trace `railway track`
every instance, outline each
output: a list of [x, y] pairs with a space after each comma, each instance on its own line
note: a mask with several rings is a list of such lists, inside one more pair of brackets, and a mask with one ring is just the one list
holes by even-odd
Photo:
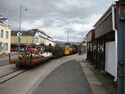
[[22, 70], [18, 69], [20, 70], [16, 70], [12, 72], [6, 74], [0, 77], [0, 84], [1, 84], [19, 75], [23, 73], [29, 69], [20, 69]]

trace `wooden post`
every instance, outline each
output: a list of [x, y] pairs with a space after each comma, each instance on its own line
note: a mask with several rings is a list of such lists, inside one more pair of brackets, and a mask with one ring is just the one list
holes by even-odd
[[88, 60], [88, 41], [87, 44], [87, 56], [86, 60]]
[[97, 50], [96, 57], [96, 67], [97, 69], [98, 57], [98, 40], [97, 38], [96, 50]]
[[90, 60], [90, 41], [89, 44], [89, 52], [88, 56], [89, 58], [88, 59]]
[[106, 48], [105, 50], [106, 42], [106, 38], [105, 34], [103, 38], [104, 44], [104, 48], [103, 46], [104, 50], [103, 61], [103, 70], [105, 70], [105, 52]]
[[93, 62], [93, 39], [92, 41], [92, 56], [91, 54], [92, 64]]
[[9, 52], [9, 60], [11, 60], [11, 54]]

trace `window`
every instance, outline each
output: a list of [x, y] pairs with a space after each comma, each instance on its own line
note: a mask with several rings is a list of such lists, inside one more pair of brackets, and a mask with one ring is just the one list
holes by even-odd
[[3, 38], [3, 30], [1, 30], [1, 38]]
[[36, 43], [40, 43], [38, 41], [38, 38], [35, 38]]
[[5, 49], [7, 52], [8, 48], [8, 43], [6, 43], [5, 45]]
[[4, 43], [0, 42], [0, 52], [4, 51], [3, 50], [3, 44]]
[[6, 31], [6, 39], [8, 39], [8, 31]]

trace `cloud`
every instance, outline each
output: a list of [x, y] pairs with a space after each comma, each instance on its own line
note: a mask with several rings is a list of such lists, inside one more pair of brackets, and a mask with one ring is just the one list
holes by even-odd
[[37, 29], [43, 26], [44, 23], [42, 21], [38, 20], [33, 20], [35, 21], [31, 22], [26, 21], [22, 23], [22, 28], [23, 30], [32, 29], [36, 29], [37, 27]]
[[0, 12], [3, 17], [7, 17], [9, 19], [11, 28], [13, 30], [18, 30], [19, 24], [20, 9], [20, 5], [21, 3], [23, 7], [27, 7], [29, 9], [26, 12], [24, 8], [22, 8], [22, 30], [27, 30], [35, 28], [37, 28], [45, 31], [45, 32], [56, 40], [61, 40], [66, 41], [66, 35], [65, 31], [69, 30], [70, 32], [70, 41], [80, 41], [80, 42], [85, 38], [83, 38], [87, 33], [89, 30], [93, 29], [93, 26], [113, 2], [115, 0], [102, 0], [104, 1], [96, 0], [53, 0], [10, 0], [0, 0]]

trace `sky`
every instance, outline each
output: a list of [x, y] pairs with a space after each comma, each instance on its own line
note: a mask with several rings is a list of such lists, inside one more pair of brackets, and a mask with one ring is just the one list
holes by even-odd
[[[66, 42], [67, 40], [67, 33], [69, 30], [69, 41], [72, 42], [82, 42], [89, 31], [94, 28], [94, 25], [105, 12], [109, 7], [115, 0], [0, 0], [0, 15], [4, 18], [8, 18], [10, 23], [9, 24], [11, 28], [11, 30], [15, 30], [18, 31], [19, 29], [20, 8], [21, 3], [23, 7], [22, 9], [21, 22], [21, 30], [39, 29], [43, 31], [54, 39], [54, 41], [62, 41]], [[27, 6], [28, 11], [25, 11], [25, 9]]]

